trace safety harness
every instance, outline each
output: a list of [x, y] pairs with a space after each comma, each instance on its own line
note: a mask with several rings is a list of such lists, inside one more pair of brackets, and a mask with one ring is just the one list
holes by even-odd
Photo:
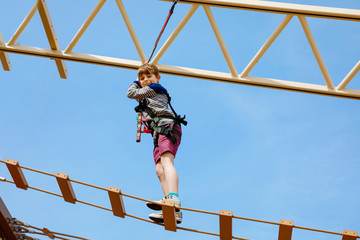
[[[187, 125], [187, 121], [185, 121], [185, 115], [182, 117], [176, 113], [174, 109], [171, 104], [171, 98], [167, 92], [163, 94], [167, 97], [169, 105], [175, 117], [165, 116], [158, 116], [151, 111], [145, 98], [139, 101], [139, 106], [135, 107], [135, 111], [138, 112], [137, 121], [137, 133], [136, 142], [141, 142], [141, 133], [151, 133], [153, 137], [155, 147], [158, 146], [158, 141], [159, 135], [165, 135], [175, 144], [177, 141], [174, 134], [181, 138], [181, 134], [178, 130], [174, 129], [174, 125]], [[167, 17], [154, 45], [153, 49], [149, 58], [147, 62], [150, 62], [156, 49], [160, 39], [173, 13], [178, 0], [173, 0], [173, 3], [170, 9]], [[171, 124], [163, 126], [157, 126], [161, 118], [169, 118], [174, 120]], [[142, 118], [142, 112], [146, 112], [150, 117], [151, 119]], [[144, 125], [143, 131], [141, 128], [143, 123]]]
[[[168, 100], [168, 103], [175, 117], [167, 116], [157, 115], [153, 112], [151, 110], [148, 106], [148, 102], [145, 98], [140, 101], [138, 106], [136, 106], [134, 110], [138, 113], [138, 125], [137, 142], [140, 142], [141, 138], [140, 137], [142, 132], [147, 133], [151, 133], [153, 137], [154, 141], [154, 146], [157, 147], [158, 145], [158, 141], [159, 135], [164, 135], [168, 137], [174, 144], [177, 143], [176, 135], [181, 139], [181, 133], [173, 127], [176, 125], [180, 125], [182, 124], [186, 126], [188, 122], [184, 120], [186, 115], [182, 117], [176, 113], [174, 109], [171, 104], [171, 98], [169, 94], [165, 94]], [[175, 120], [170, 124], [159, 126], [159, 123], [162, 118], [167, 118]], [[142, 112], [146, 112], [150, 117], [149, 119], [145, 118], [142, 118]], [[145, 124], [143, 130], [141, 131], [141, 123]], [[138, 128], [140, 123], [140, 129]]]

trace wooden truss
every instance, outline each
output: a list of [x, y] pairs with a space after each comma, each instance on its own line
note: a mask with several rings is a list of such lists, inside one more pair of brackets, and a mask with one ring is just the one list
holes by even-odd
[[[345, 21], [360, 21], [360, 10], [324, 7], [264, 1], [238, 0], [182, 0], [178, 2], [193, 5], [151, 61], [159, 66], [161, 73], [187, 77], [270, 88], [347, 98], [360, 99], [360, 90], [345, 88], [360, 70], [360, 60], [356, 64], [339, 84], [335, 86], [329, 74], [308, 24], [306, 18], [312, 17], [317, 18], [335, 19]], [[147, 60], [141, 45], [124, 6], [122, 0], [115, 0], [138, 53], [140, 61], [134, 60], [79, 53], [72, 51], [106, 1], [100, 0], [74, 37], [65, 50], [61, 50], [45, 0], [38, 0], [9, 41], [5, 43], [0, 34], [0, 58], [4, 70], [9, 71], [11, 67], [7, 53], [16, 53], [48, 58], [55, 60], [61, 78], [67, 78], [65, 60], [131, 69], [136, 69]], [[324, 85], [322, 85], [249, 76], [250, 72], [288, 24], [294, 16], [299, 19], [308, 41], [324, 79]], [[210, 7], [220, 7], [271, 13], [284, 15], [284, 19], [274, 31], [245, 68], [239, 71], [235, 67]], [[229, 68], [229, 73], [160, 64], [158, 62], [196, 11], [200, 6], [204, 9]], [[16, 41], [34, 15], [38, 9], [50, 45], [50, 49], [39, 48], [15, 45]], [[173, 0], [162, 0], [171, 2]]]

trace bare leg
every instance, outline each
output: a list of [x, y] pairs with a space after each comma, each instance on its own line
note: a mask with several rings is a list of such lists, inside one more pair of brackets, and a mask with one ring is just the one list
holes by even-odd
[[[161, 164], [163, 172], [164, 177], [162, 186], [165, 196], [172, 192], [173, 193], [177, 193], [178, 195], [178, 181], [179, 183], [177, 171], [174, 166], [174, 155], [170, 152], [166, 152], [161, 155], [160, 165]], [[160, 183], [162, 182], [160, 179]]]
[[162, 189], [164, 193], [164, 197], [165, 196], [167, 195], [166, 191], [167, 193], [167, 184], [165, 180], [165, 177], [164, 170], [161, 164], [161, 160], [159, 160], [156, 164], [156, 173], [159, 179]]

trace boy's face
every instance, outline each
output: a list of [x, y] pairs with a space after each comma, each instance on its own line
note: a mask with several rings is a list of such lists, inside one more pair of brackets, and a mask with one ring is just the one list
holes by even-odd
[[138, 80], [141, 86], [144, 87], [145, 87], [153, 83], [159, 83], [160, 77], [160, 75], [157, 76], [157, 77], [153, 74], [151, 73], [147, 73], [149, 74], [142, 74]]

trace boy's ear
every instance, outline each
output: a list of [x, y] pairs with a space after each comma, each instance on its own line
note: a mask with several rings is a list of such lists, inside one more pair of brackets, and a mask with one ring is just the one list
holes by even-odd
[[161, 78], [161, 76], [162, 75], [158, 74], [157, 81], [159, 82]]

